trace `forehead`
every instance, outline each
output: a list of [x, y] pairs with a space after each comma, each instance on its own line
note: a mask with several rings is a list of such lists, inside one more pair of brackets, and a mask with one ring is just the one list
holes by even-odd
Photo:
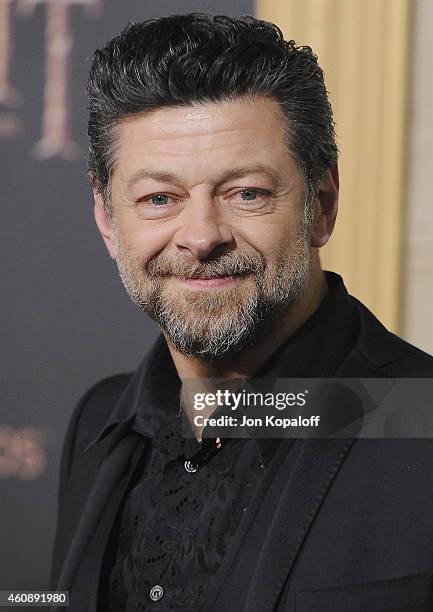
[[213, 103], [204, 103], [186, 107], [169, 107], [131, 116], [121, 121], [115, 130], [116, 144], [115, 162], [112, 175], [114, 181], [127, 181], [129, 177], [141, 170], [171, 171], [184, 176], [187, 182], [210, 182], [223, 171], [243, 164], [247, 167], [270, 164], [277, 173], [287, 171], [289, 163], [293, 172], [296, 168], [284, 141], [284, 119], [279, 105], [275, 100], [260, 97]]

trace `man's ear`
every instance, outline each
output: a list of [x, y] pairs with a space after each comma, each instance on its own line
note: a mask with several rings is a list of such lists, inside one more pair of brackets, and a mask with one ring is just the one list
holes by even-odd
[[319, 191], [314, 202], [314, 218], [310, 233], [310, 246], [315, 247], [322, 247], [327, 243], [332, 233], [335, 224], [338, 208], [339, 180], [338, 165], [336, 164], [331, 168], [327, 169], [319, 185]]
[[94, 213], [96, 224], [112, 259], [117, 260], [117, 249], [113, 222], [106, 210], [102, 196], [96, 189], [93, 189], [94, 203]]

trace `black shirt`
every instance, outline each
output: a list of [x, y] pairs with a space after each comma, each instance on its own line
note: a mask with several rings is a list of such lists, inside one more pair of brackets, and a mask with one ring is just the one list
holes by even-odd
[[[108, 598], [110, 610], [153, 610], [157, 611], [180, 610], [187, 612], [200, 610], [210, 582], [215, 575], [233, 536], [252, 497], [279, 443], [280, 439], [230, 439], [218, 441], [218, 448], [214, 439], [204, 438], [200, 444], [194, 437], [183, 437], [181, 428], [189, 425], [178, 409], [179, 385], [172, 371], [167, 347], [163, 343], [152, 362], [161, 375], [153, 379], [154, 385], [164, 385], [164, 389], [171, 388], [171, 396], [164, 392], [164, 401], [156, 402], [144, 417], [138, 413], [132, 426], [134, 430], [152, 439], [151, 452], [137, 472], [137, 478], [131, 483], [126, 502], [121, 515], [116, 557], [110, 576]], [[214, 415], [224, 412], [224, 406], [215, 411]]]
[[[150, 451], [140, 464], [121, 505], [109, 545], [111, 559], [106, 599], [112, 611], [133, 610], [198, 612], [205, 611], [205, 598], [215, 579], [231, 541], [256, 490], [280, 443], [279, 439], [226, 439], [218, 449], [214, 439], [206, 439], [206, 427], [203, 431], [203, 442], [181, 436], [185, 420], [179, 412], [180, 382], [165, 342], [160, 338], [155, 347], [140, 398], [140, 407], [132, 425], [133, 429], [151, 440]], [[332, 376], [348, 351], [358, 330], [358, 322], [340, 278], [336, 274], [326, 273], [330, 292], [315, 313], [272, 357], [256, 376], [276, 377], [309, 377]], [[219, 407], [212, 416], [224, 412], [225, 407]]]

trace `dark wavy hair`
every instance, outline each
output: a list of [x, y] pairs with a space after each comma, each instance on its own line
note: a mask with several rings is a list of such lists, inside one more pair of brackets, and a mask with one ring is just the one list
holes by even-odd
[[116, 146], [115, 127], [123, 118], [149, 110], [173, 106], [186, 106], [198, 103], [216, 102], [257, 95], [270, 97], [279, 103], [285, 120], [285, 139], [290, 152], [298, 164], [307, 190], [307, 201], [311, 202], [316, 194], [320, 180], [325, 170], [336, 164], [338, 151], [335, 139], [334, 122], [321, 68], [311, 48], [307, 46], [297, 46], [293, 40], [285, 41], [281, 30], [274, 24], [248, 16], [238, 18], [221, 15], [213, 16], [200, 13], [191, 13], [147, 20], [141, 23], [128, 25], [121, 33], [95, 52], [91, 65], [88, 84], [89, 108], [88, 132], [90, 143], [89, 147], [88, 168], [92, 183], [103, 196], [106, 209], [111, 214], [110, 193], [110, 178], [115, 159]]

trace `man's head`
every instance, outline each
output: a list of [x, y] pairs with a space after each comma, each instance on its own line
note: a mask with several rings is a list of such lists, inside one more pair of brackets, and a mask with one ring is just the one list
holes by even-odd
[[129, 297], [159, 323], [168, 338], [182, 353], [211, 359], [234, 353], [266, 333], [267, 326], [302, 298], [310, 279], [312, 250], [326, 243], [335, 221], [338, 179], [332, 115], [320, 69], [310, 49], [285, 42], [277, 26], [249, 17], [239, 19], [194, 14], [158, 19], [131, 26], [94, 56], [89, 83], [90, 114], [89, 125], [90, 148], [89, 169], [94, 187], [96, 220], [110, 253], [115, 260]]

